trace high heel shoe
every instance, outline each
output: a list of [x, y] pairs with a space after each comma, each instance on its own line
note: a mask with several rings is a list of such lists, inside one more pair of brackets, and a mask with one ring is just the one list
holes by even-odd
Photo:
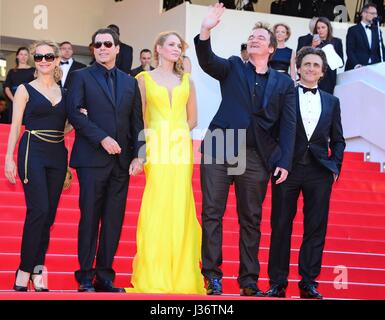
[[30, 279], [33, 289], [34, 287], [35, 292], [49, 292], [49, 289], [45, 287], [44, 288], [43, 276], [41, 273], [37, 273], [37, 274], [32, 273], [30, 277]]
[[27, 286], [20, 286], [16, 285], [17, 278], [19, 270], [19, 268], [16, 272], [15, 277], [15, 282], [13, 288], [15, 291], [20, 292], [27, 292], [28, 290], [28, 284], [27, 282]]

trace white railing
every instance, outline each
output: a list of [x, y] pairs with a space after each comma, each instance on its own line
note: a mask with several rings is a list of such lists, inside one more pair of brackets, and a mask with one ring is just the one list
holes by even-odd
[[335, 95], [340, 98], [341, 104], [341, 111], [344, 134], [347, 144], [347, 151], [356, 151], [370, 153], [370, 161], [385, 163], [385, 63], [365, 67], [339, 74], [337, 84], [335, 91]]

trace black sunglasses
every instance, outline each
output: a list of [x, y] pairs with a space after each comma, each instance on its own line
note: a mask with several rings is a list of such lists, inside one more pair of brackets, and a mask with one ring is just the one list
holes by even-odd
[[44, 55], [42, 54], [35, 54], [34, 57], [34, 61], [37, 62], [41, 62], [43, 59], [44, 58], [46, 62], [53, 62], [56, 58], [56, 57], [53, 53], [49, 53]]
[[103, 44], [106, 48], [111, 48], [113, 46], [113, 42], [109, 41], [105, 41], [103, 42], [95, 42], [93, 46], [94, 46], [94, 48], [98, 49], [102, 47]]

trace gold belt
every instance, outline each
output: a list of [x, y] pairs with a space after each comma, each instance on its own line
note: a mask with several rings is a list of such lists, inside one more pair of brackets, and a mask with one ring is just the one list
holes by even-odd
[[[51, 143], [60, 143], [64, 141], [64, 131], [52, 130], [26, 130], [24, 131], [28, 133], [27, 148], [26, 146], [25, 165], [25, 173], [24, 184], [28, 184], [28, 178], [27, 176], [29, 151], [30, 143], [30, 139], [31, 135], [33, 135], [39, 139], [46, 142]], [[52, 140], [55, 138], [57, 139], [60, 138], [60, 140]]]

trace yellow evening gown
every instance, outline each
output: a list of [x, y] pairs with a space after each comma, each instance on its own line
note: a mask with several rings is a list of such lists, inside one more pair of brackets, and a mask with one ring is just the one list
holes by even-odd
[[193, 163], [192, 141], [187, 121], [187, 112], [186, 107], [189, 95], [189, 74], [184, 74], [180, 84], [174, 88], [170, 94], [167, 88], [156, 83], [148, 72], [141, 72], [137, 77], [143, 76], [146, 90], [146, 108], [145, 112], [146, 130], [146, 163], [144, 169], [146, 177], [146, 183], [143, 195], [137, 229], [137, 252], [133, 262], [133, 272], [131, 280], [132, 289], [127, 287], [126, 292], [149, 293], [186, 294], [205, 294], [204, 281], [200, 271], [201, 249], [201, 227], [197, 219], [192, 185]]

